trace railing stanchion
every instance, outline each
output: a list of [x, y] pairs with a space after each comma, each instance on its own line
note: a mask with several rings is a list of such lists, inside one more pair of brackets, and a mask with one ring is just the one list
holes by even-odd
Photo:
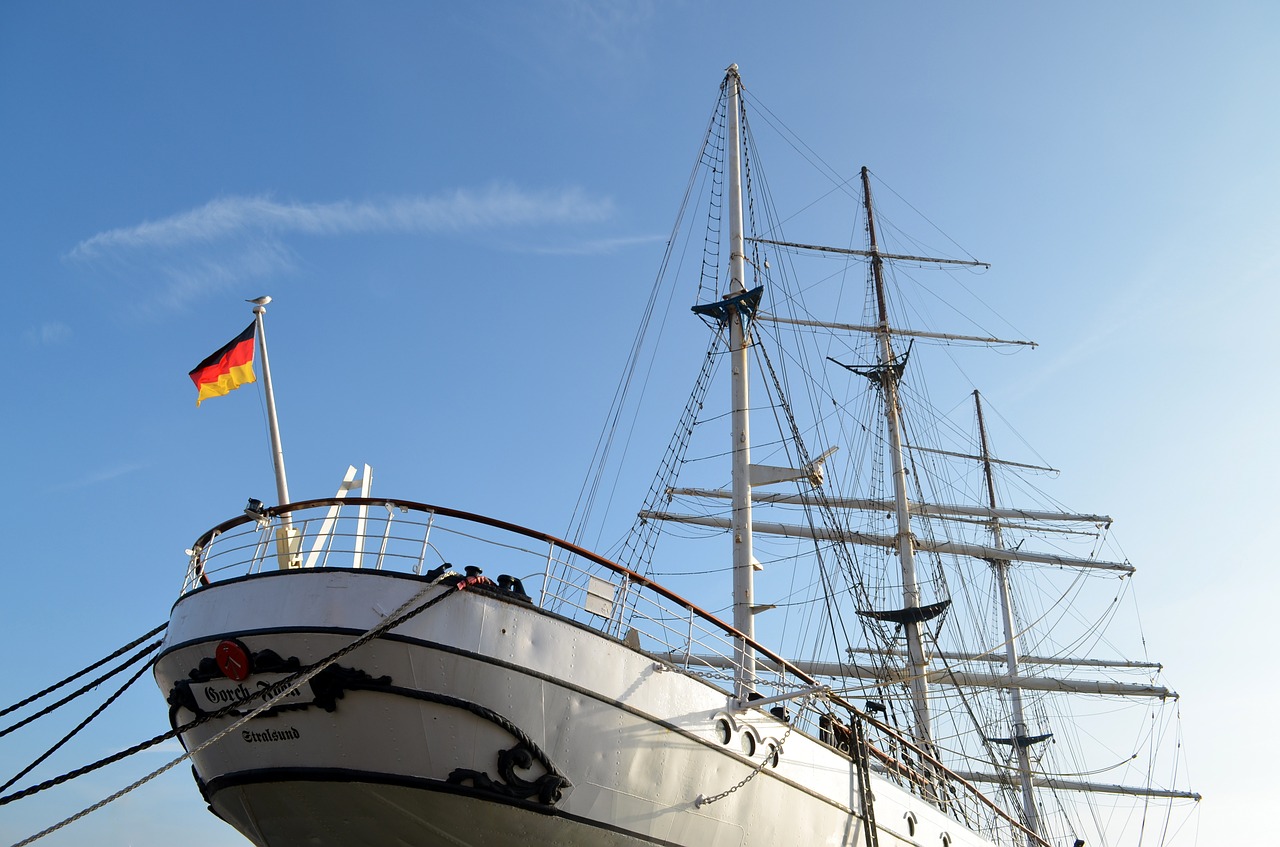
[[394, 515], [394, 507], [389, 501], [383, 504], [387, 512], [387, 516], [384, 526], [384, 530], [375, 564], [375, 570], [381, 570], [389, 538]]
[[435, 516], [435, 511], [428, 511], [428, 518], [424, 533], [421, 550], [413, 572], [417, 575], [422, 575], [427, 550], [429, 546], [429, 539], [434, 524]]
[[267, 534], [266, 530], [270, 527], [268, 522], [258, 522], [258, 538], [256, 542], [250, 569], [250, 573], [259, 571], [264, 560], [267, 543]]
[[694, 609], [687, 609], [689, 621], [687, 634], [684, 664], [685, 669], [688, 669], [691, 661], [694, 636]]
[[548, 543], [548, 551], [545, 564], [542, 583], [538, 605], [541, 608], [545, 608], [547, 593], [547, 587], [550, 585], [552, 565], [556, 546], [553, 540]]

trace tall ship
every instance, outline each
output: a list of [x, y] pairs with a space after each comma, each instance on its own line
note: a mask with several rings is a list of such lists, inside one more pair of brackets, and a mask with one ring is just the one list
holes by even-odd
[[[773, 115], [746, 96], [736, 66], [728, 69], [642, 326], [569, 530], [560, 536], [438, 504], [375, 492], [370, 469], [351, 467], [333, 497], [290, 501], [276, 433], [278, 505], [257, 502], [199, 536], [188, 551], [186, 576], [153, 671], [208, 809], [259, 847], [549, 845], [1069, 847], [1166, 843], [1199, 799], [1182, 776], [1175, 695], [1135, 635], [1129, 592], [1135, 567], [1110, 547], [1110, 516], [1072, 511], [1038, 494], [1029, 481], [1054, 474], [1040, 459], [996, 451], [991, 403], [971, 385], [926, 382], [925, 370], [978, 348], [1018, 349], [1028, 342], [920, 325], [910, 304], [928, 274], [964, 276], [987, 267], [969, 256], [942, 256], [899, 238], [897, 225], [881, 216], [867, 168], [832, 184], [850, 197], [856, 244], [833, 248], [785, 238], [764, 178], [748, 117]], [[646, 492], [629, 503], [631, 530], [601, 553], [585, 544], [602, 502], [623, 503], [610, 476], [626, 439], [633, 456], [654, 426], [634, 412], [668, 296], [684, 297], [706, 337], [688, 356], [688, 393]], [[250, 329], [206, 364], [210, 395], [228, 391], [246, 366], [267, 369], [262, 302]], [[694, 275], [680, 295], [666, 293], [686, 268]]]

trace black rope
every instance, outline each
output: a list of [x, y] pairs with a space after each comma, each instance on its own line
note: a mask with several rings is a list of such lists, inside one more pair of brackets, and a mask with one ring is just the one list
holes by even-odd
[[214, 716], [211, 715], [180, 728], [168, 731], [117, 753], [20, 791], [0, 798], [0, 807], [70, 781], [74, 779], [126, 758], [176, 736], [181, 731], [185, 731]]
[[[5, 791], [37, 767], [76, 735], [115, 701], [147, 671], [155, 664], [155, 657], [138, 669], [136, 673], [95, 710], [61, 739], [12, 778], [0, 786], [0, 792]], [[161, 642], [155, 642], [151, 648], [158, 646]]]
[[[714, 354], [722, 339], [721, 334], [713, 334], [694, 385], [651, 484], [641, 511], [657, 511], [685, 463], [690, 440], [709, 389], [717, 362]], [[619, 559], [638, 573], [648, 574], [658, 538], [662, 531], [662, 521], [637, 518], [623, 543]]]
[[144, 648], [121, 664], [101, 675], [70, 694], [39, 711], [0, 731], [0, 737], [7, 735], [20, 728], [52, 712], [71, 701], [140, 660], [159, 646], [162, 641], [156, 641]]
[[[566, 537], [577, 544], [581, 541], [586, 531], [598, 495], [601, 491], [612, 448], [634, 379], [642, 363], [641, 357], [651, 322], [655, 315], [659, 296], [663, 290], [683, 226], [684, 217], [689, 208], [690, 197], [698, 184], [698, 176], [703, 167], [707, 147], [713, 137], [717, 118], [714, 110], [696, 161], [689, 175], [677, 218], [667, 241], [662, 260], [633, 341], [626, 367], [616, 389], [610, 410], [596, 445], [587, 474], [574, 507]], [[723, 99], [724, 87], [723, 82], [717, 99]]]
[[148, 638], [164, 630], [167, 626], [167, 622], [161, 624], [142, 636], [121, 647], [116, 651], [61, 681], [54, 684], [31, 696], [0, 711], [0, 718], [33, 702], [84, 675], [139, 645]]
[[386, 622], [345, 647], [322, 659], [297, 671], [276, 685], [258, 692], [253, 693], [216, 711], [199, 717], [185, 724], [134, 745], [122, 751], [9, 795], [0, 797], [0, 806], [28, 797], [95, 771], [189, 731], [207, 722], [224, 717], [256, 699], [269, 699], [271, 692], [287, 691], [294, 682], [316, 668], [343, 657], [383, 633], [398, 626], [472, 583], [464, 581], [455, 586], [455, 590], [446, 591], [393, 620]]

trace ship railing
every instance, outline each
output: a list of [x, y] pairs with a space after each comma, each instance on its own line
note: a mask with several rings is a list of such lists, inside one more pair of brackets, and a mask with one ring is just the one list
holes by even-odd
[[613, 571], [575, 556], [561, 555], [552, 560], [543, 581], [543, 608], [603, 631], [662, 660], [664, 664], [711, 678], [728, 675], [721, 672], [733, 662], [735, 642], [733, 637], [715, 617], [688, 602], [654, 589], [656, 585], [630, 571]]
[[[666, 668], [693, 676], [718, 689], [731, 701], [736, 647], [746, 643], [758, 657], [755, 690], [766, 698], [823, 688], [820, 682], [722, 620], [643, 575], [567, 541], [501, 520], [420, 502], [379, 498], [326, 498], [249, 511], [209, 530], [189, 549], [184, 593], [224, 580], [275, 569], [364, 568], [423, 576], [443, 566], [463, 574], [468, 566], [479, 567], [488, 578], [514, 577], [533, 603], [548, 612], [602, 632], [646, 654]], [[906, 736], [829, 691], [820, 697], [802, 696], [765, 707], [798, 730], [857, 760], [851, 723], [858, 722], [867, 741], [863, 766], [925, 799], [961, 823], [1000, 844], [1046, 844], [1028, 831], [1017, 819]]]

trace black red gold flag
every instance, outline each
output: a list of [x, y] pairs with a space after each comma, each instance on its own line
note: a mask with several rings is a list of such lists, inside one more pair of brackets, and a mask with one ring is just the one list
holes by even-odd
[[189, 375], [198, 389], [197, 406], [206, 398], [225, 395], [241, 385], [256, 382], [256, 377], [253, 366], [256, 322], [251, 324], [233, 340], [216, 351], [191, 370]]

